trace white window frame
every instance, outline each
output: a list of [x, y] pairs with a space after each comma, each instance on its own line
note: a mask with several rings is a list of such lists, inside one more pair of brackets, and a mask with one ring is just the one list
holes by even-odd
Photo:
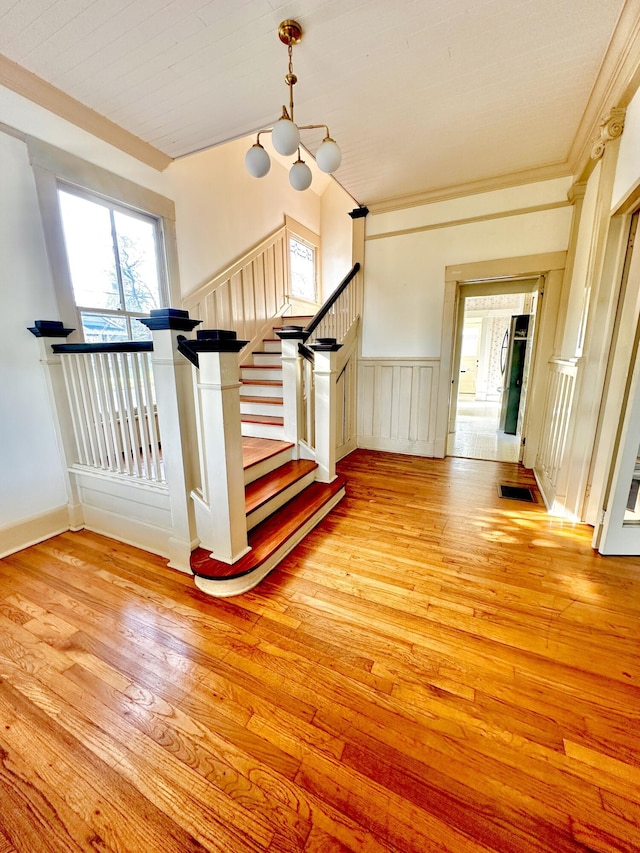
[[[287, 289], [289, 302], [299, 304], [318, 306], [321, 304], [320, 293], [321, 272], [320, 268], [321, 258], [320, 236], [291, 217], [285, 216], [286, 234]], [[291, 289], [290, 238], [311, 247], [314, 251], [314, 300], [309, 300], [292, 294]]]
[[[163, 234], [162, 219], [154, 215], [106, 198], [102, 195], [73, 185], [59, 179], [57, 183], [58, 192], [63, 191], [104, 207], [110, 211], [121, 212], [126, 215], [135, 217], [147, 222], [152, 222], [155, 230], [155, 241], [160, 303], [159, 307], [169, 307], [169, 296]], [[124, 299], [124, 295], [121, 291], [123, 309], [98, 308], [94, 306], [76, 304], [74, 297], [78, 327], [81, 332], [83, 328], [82, 313], [90, 313], [125, 318], [133, 320], [137, 317], [146, 316], [143, 312], [126, 310]], [[122, 291], [121, 275], [118, 273], [118, 280], [119, 290]]]
[[172, 200], [33, 137], [25, 137], [37, 189], [47, 253], [49, 258], [59, 316], [65, 325], [75, 329], [68, 342], [83, 342], [83, 335], [79, 308], [76, 304], [68, 261], [58, 194], [58, 188], [67, 189], [89, 199], [121, 207], [126, 213], [137, 212], [158, 220], [158, 235], [159, 273], [164, 279], [162, 295], [167, 307], [181, 307], [175, 224], [175, 207]]

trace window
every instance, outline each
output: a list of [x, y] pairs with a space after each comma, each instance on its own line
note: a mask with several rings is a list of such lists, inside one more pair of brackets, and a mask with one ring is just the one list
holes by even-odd
[[74, 299], [86, 342], [112, 342], [150, 338], [150, 331], [135, 318], [149, 315], [151, 310], [167, 305], [164, 266], [161, 262], [161, 235], [159, 219], [105, 200], [97, 196], [91, 196], [61, 185], [57, 190]]
[[290, 293], [291, 297], [311, 302], [316, 302], [317, 295], [316, 290], [316, 251], [314, 246], [291, 234], [289, 241], [290, 273]]

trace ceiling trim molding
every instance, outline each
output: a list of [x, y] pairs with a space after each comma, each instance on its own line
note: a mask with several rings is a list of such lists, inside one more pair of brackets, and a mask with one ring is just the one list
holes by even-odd
[[626, 108], [637, 88], [640, 81], [640, 8], [636, 0], [626, 1], [604, 57], [568, 157], [568, 162], [573, 165], [572, 172], [580, 179], [586, 179], [594, 165], [591, 155], [594, 143], [600, 136], [600, 126], [604, 117], [617, 107]]
[[6, 57], [0, 54], [0, 84], [99, 138], [129, 155], [159, 171], [165, 170], [172, 161], [171, 157], [88, 107]]
[[568, 163], [558, 163], [526, 170], [510, 173], [467, 183], [442, 187], [419, 193], [396, 197], [376, 202], [366, 203], [372, 215], [400, 210], [432, 203], [451, 200], [457, 198], [499, 190], [521, 185], [571, 176], [573, 171]]
[[563, 201], [489, 213], [476, 216], [456, 219], [403, 229], [372, 234], [365, 237], [365, 241], [370, 241], [393, 237], [419, 233], [435, 230], [455, 227], [487, 221], [555, 210], [571, 206], [571, 201]]

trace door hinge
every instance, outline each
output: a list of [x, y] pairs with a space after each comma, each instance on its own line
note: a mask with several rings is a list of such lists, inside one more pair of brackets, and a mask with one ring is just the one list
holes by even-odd
[[600, 525], [604, 525], [606, 514], [606, 510], [602, 509], [600, 513], [599, 524]]
[[526, 445], [526, 437], [522, 437], [521, 441], [521, 445], [524, 446]]

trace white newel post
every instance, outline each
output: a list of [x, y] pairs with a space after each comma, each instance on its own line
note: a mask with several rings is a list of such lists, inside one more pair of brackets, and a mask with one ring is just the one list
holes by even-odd
[[202, 321], [190, 319], [187, 311], [176, 309], [152, 309], [150, 318], [139, 320], [152, 331], [153, 343], [153, 355], [152, 359], [158, 421], [162, 444], [162, 457], [169, 496], [172, 529], [169, 541], [169, 566], [191, 575], [190, 560], [191, 552], [197, 545], [195, 518], [191, 493], [193, 486], [191, 475], [193, 468], [191, 454], [196, 452], [197, 441], [191, 364], [178, 352], [178, 336], [185, 331], [190, 331]]
[[182, 341], [180, 349], [199, 369], [197, 384], [199, 398], [201, 455], [203, 471], [203, 496], [193, 495], [198, 536], [202, 547], [211, 552], [211, 557], [231, 565], [249, 551], [246, 520], [240, 406], [238, 353], [248, 342], [236, 340], [236, 333], [223, 330], [202, 330], [195, 341]]
[[295, 444], [294, 455], [296, 459], [299, 454], [299, 443], [302, 433], [303, 386], [302, 365], [302, 357], [299, 353], [298, 345], [306, 339], [302, 327], [292, 327], [284, 328], [276, 333], [281, 340], [282, 350], [283, 404], [284, 434], [285, 440]]
[[63, 343], [74, 330], [65, 328], [61, 321], [36, 321], [34, 327], [28, 328], [38, 340], [40, 355], [40, 361], [43, 366], [49, 399], [54, 415], [54, 424], [57, 442], [63, 465], [70, 530], [81, 530], [84, 526], [82, 506], [75, 478], [69, 469], [77, 460], [77, 451], [72, 417], [63, 370], [61, 356], [51, 350], [54, 345]]
[[330, 343], [328, 339], [326, 343], [310, 346], [314, 353], [315, 407], [315, 439], [316, 461], [318, 465], [317, 480], [321, 482], [330, 483], [336, 478], [336, 449], [337, 427], [336, 423], [337, 409], [336, 401], [337, 397], [337, 351], [343, 346], [334, 342]]

